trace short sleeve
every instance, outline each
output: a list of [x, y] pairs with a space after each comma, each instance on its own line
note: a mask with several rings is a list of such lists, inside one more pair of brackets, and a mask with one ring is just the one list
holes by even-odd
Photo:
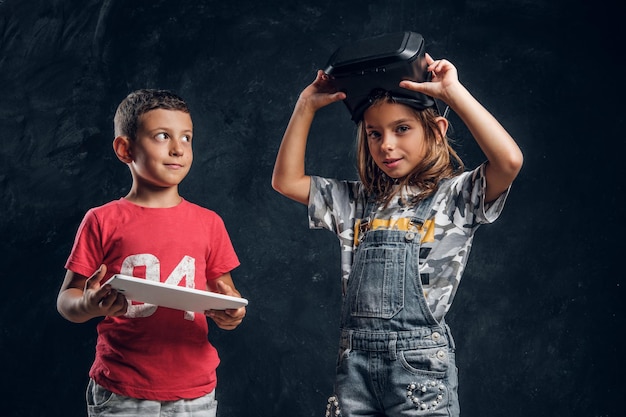
[[231, 271], [240, 265], [238, 258], [234, 249], [233, 245], [222, 218], [214, 213], [210, 222], [209, 234], [210, 240], [210, 249], [206, 265], [206, 276], [208, 280], [215, 279]]
[[102, 231], [94, 210], [89, 210], [85, 215], [78, 228], [71, 252], [65, 265], [67, 269], [84, 276], [90, 276], [96, 271], [103, 261], [104, 255], [102, 244]]

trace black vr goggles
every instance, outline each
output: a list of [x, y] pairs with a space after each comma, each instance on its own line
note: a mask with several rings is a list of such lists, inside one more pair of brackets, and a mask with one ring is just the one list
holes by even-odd
[[430, 80], [430, 74], [427, 70], [427, 65], [424, 55], [424, 39], [420, 34], [413, 32], [400, 32], [363, 39], [339, 48], [331, 55], [325, 70], [337, 90], [347, 94], [344, 103], [351, 114], [353, 122], [357, 123], [361, 120], [365, 111], [383, 90], [398, 103], [405, 104], [417, 109], [433, 108], [437, 111], [437, 104], [433, 98], [424, 94], [401, 88], [398, 84], [402, 80], [408, 80], [421, 82]]

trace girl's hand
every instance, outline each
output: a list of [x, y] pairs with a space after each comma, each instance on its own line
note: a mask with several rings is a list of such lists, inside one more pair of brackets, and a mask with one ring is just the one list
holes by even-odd
[[335, 102], [340, 101], [346, 98], [346, 94], [342, 92], [338, 92], [332, 85], [330, 81], [330, 77], [321, 70], [318, 70], [314, 81], [302, 91], [299, 97], [299, 104], [314, 112], [323, 107]]
[[415, 91], [420, 92], [443, 101], [449, 103], [454, 91], [460, 84], [456, 67], [450, 62], [444, 59], [438, 60], [434, 60], [430, 55], [426, 53], [425, 58], [428, 65], [427, 69], [432, 73], [431, 81], [425, 82], [401, 81], [399, 85], [404, 88]]

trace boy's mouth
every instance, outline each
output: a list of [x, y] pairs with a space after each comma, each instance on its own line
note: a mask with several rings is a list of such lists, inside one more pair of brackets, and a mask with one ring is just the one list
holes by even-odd
[[183, 165], [179, 164], [165, 164], [165, 166], [171, 169], [176, 169], [174, 170], [182, 169], [183, 167]]

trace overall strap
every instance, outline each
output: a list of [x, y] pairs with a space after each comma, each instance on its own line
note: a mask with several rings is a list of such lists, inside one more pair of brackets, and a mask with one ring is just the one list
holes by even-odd
[[362, 218], [357, 220], [358, 227], [356, 227], [355, 234], [355, 244], [358, 244], [363, 238], [366, 232], [370, 229], [371, 215], [373, 208], [376, 203], [375, 198], [370, 195], [367, 199], [364, 212]]
[[437, 192], [433, 192], [430, 196], [419, 202], [417, 206], [414, 214], [411, 219], [411, 223], [415, 225], [423, 225], [427, 219], [430, 214], [434, 201], [434, 197]]

